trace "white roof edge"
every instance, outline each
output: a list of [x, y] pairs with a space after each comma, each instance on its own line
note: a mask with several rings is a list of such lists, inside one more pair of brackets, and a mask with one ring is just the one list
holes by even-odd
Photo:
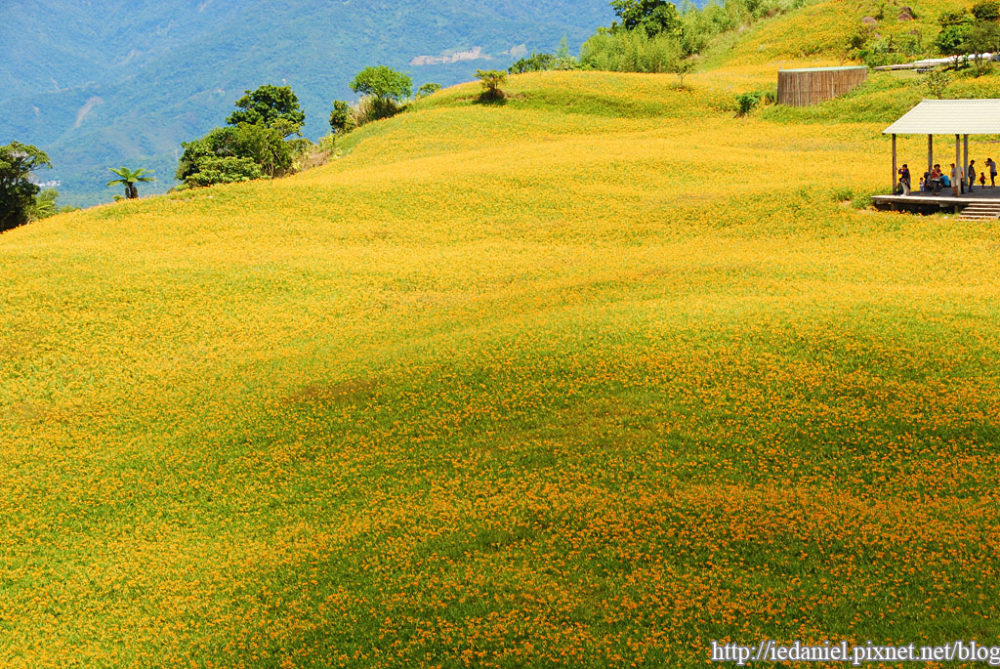
[[890, 126], [884, 130], [882, 134], [972, 135], [1000, 134], [1000, 99], [925, 99]]

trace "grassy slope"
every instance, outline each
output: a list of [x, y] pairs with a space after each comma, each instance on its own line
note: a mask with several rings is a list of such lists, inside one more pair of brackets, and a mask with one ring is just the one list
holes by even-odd
[[57, 217], [1, 237], [0, 368], [0, 665], [167, 664], [274, 666], [703, 664], [710, 639], [997, 640], [997, 453], [998, 224], [957, 225], [953, 220], [869, 213], [835, 203], [833, 190], [873, 191], [888, 179], [882, 124], [825, 117], [732, 119], [732, 92], [764, 77], [764, 67], [698, 74], [691, 92], [673, 90], [670, 77], [564, 73], [515, 77], [507, 107], [470, 105], [471, 87], [444, 91], [401, 118], [367, 127], [352, 137], [344, 159], [291, 179], [201, 191]]

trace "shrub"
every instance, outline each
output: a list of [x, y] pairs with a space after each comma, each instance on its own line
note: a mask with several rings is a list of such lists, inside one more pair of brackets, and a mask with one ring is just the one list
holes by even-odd
[[476, 78], [479, 79], [484, 90], [483, 97], [489, 99], [499, 99], [504, 97], [504, 94], [500, 87], [507, 82], [507, 73], [499, 70], [476, 70]]
[[339, 100], [335, 100], [329, 121], [333, 135], [347, 134], [357, 127], [349, 104], [345, 101]]
[[228, 157], [202, 156], [196, 163], [197, 171], [186, 179], [185, 183], [194, 186], [207, 186], [215, 184], [243, 182], [264, 177], [259, 165], [250, 158], [240, 157]]
[[357, 104], [351, 108], [351, 116], [355, 127], [360, 127], [371, 122], [389, 118], [396, 115], [405, 109], [405, 105], [399, 104], [393, 100], [374, 96], [366, 96], [361, 98]]
[[644, 31], [615, 31], [603, 29], [589, 39], [583, 46], [581, 52], [581, 64], [588, 69], [625, 72], [662, 73], [675, 72], [681, 63], [683, 56], [679, 42], [670, 35], [658, 35], [650, 38]]
[[556, 69], [557, 65], [557, 59], [555, 55], [547, 53], [537, 53], [533, 52], [529, 57], [520, 59], [508, 68], [509, 74], [520, 74], [530, 72], [546, 71]]
[[989, 21], [994, 22], [1000, 19], [1000, 3], [996, 0], [985, 0], [973, 6], [971, 10], [972, 15], [977, 19], [981, 21]]
[[199, 172], [199, 164], [202, 159], [208, 157], [227, 158], [248, 158], [258, 165], [263, 175], [274, 177], [283, 175], [291, 171], [293, 163], [293, 148], [283, 137], [282, 130], [255, 125], [244, 124], [237, 127], [216, 128], [203, 138], [183, 144], [184, 150], [176, 175], [177, 180], [186, 181]]
[[754, 109], [758, 107], [761, 101], [761, 94], [758, 92], [747, 92], [737, 97], [737, 110], [738, 116], [743, 117], [749, 115]]
[[441, 90], [442, 86], [437, 83], [425, 83], [417, 90], [416, 97], [420, 98], [429, 96]]

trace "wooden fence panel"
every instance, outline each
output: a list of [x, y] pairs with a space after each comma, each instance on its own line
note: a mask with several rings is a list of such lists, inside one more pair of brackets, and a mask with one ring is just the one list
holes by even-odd
[[809, 106], [842, 96], [857, 87], [867, 79], [868, 71], [867, 67], [851, 67], [847, 68], [828, 68], [809, 70], [779, 70], [778, 85], [778, 103], [791, 106]]

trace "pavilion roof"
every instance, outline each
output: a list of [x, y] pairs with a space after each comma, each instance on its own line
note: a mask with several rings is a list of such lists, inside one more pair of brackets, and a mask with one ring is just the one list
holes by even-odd
[[884, 131], [884, 134], [969, 135], [1000, 134], [1000, 99], [950, 99], [948, 100], [924, 100]]

